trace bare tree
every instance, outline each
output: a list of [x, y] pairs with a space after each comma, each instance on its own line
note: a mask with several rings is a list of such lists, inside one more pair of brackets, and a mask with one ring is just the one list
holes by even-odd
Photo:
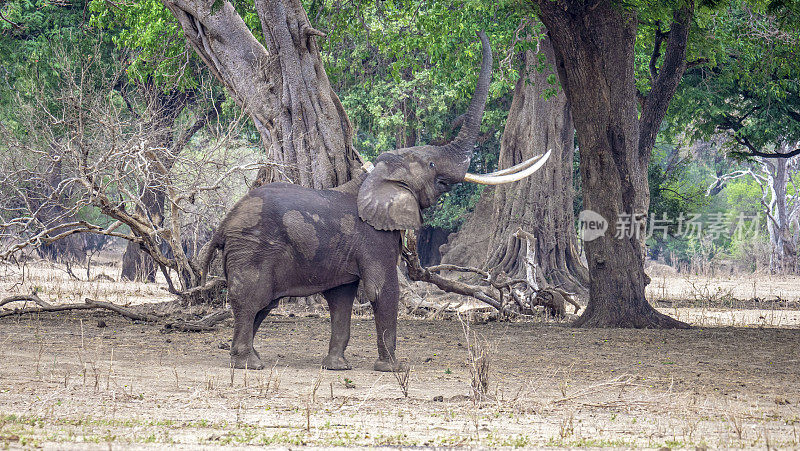
[[[742, 177], [752, 177], [762, 189], [761, 204], [766, 217], [770, 244], [770, 272], [775, 273], [795, 273], [799, 270], [797, 248], [800, 241], [800, 201], [795, 193], [791, 196], [786, 188], [791, 184], [796, 193], [795, 179], [800, 165], [800, 160], [794, 157], [778, 158], [754, 157], [754, 167], [732, 172], [719, 176], [707, 191], [707, 195], [714, 195], [721, 191], [730, 180]], [[777, 145], [774, 155], [787, 155], [799, 144], [784, 141]]]
[[[84, 57], [69, 55], [65, 49], [56, 48], [61, 83], [50, 98], [43, 93], [34, 94], [31, 100], [18, 96], [19, 109], [14, 126], [0, 124], [5, 158], [1, 162], [0, 188], [7, 192], [0, 200], [0, 242], [0, 259], [8, 259], [27, 248], [44, 246], [82, 233], [89, 233], [128, 240], [144, 249], [165, 277], [170, 291], [177, 294], [196, 287], [200, 281], [198, 268], [184, 250], [184, 231], [193, 224], [209, 224], [209, 218], [220, 217], [237, 195], [228, 182], [236, 175], [254, 179], [256, 170], [266, 164], [251, 149], [231, 138], [240, 120], [224, 128], [206, 111], [187, 117], [188, 126], [170, 148], [161, 145], [166, 141], [153, 133], [164, 133], [164, 127], [154, 127], [128, 107], [116, 87], [123, 74], [121, 65], [110, 69], [100, 65], [99, 44], [95, 54]], [[205, 132], [201, 151], [183, 151], [191, 137], [204, 126]], [[47, 196], [32, 197], [30, 186], [52, 186]], [[133, 101], [143, 103], [146, 110], [160, 107], [151, 97], [142, 96]], [[49, 182], [56, 171], [61, 174], [55, 187]], [[162, 205], [162, 210], [152, 208], [154, 195]], [[220, 107], [216, 102], [210, 102], [211, 109]], [[235, 186], [243, 186], [240, 180], [234, 180]]]

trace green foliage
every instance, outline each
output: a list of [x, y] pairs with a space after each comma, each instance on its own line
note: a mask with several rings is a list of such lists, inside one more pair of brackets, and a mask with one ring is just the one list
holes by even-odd
[[3, 3], [0, 7], [5, 21], [0, 21], [0, 117], [7, 125], [14, 126], [13, 114], [16, 110], [15, 105], [21, 100], [30, 99], [32, 94], [44, 91], [48, 92], [60, 82], [61, 71], [54, 48], [55, 43], [60, 44], [61, 48], [70, 48], [73, 52], [87, 54], [91, 52], [94, 43], [94, 39], [85, 39], [87, 29], [83, 16], [84, 2], [78, 1], [61, 4], [48, 1], [11, 0]]
[[[331, 0], [307, 0], [304, 5], [313, 26], [326, 32], [326, 37], [317, 39], [328, 75], [356, 129], [355, 146], [367, 159], [399, 146], [445, 142], [454, 136], [450, 124], [465, 111], [476, 82], [480, 60], [480, 43], [476, 36], [477, 30], [486, 30], [492, 42], [496, 67], [490, 91], [489, 105], [484, 117], [482, 142], [474, 158], [472, 170], [492, 170], [496, 165], [500, 134], [507, 115], [511, 90], [519, 72], [511, 55], [536, 45], [533, 38], [541, 33], [517, 3], [508, 0], [492, 3], [469, 0], [457, 2], [424, 2], [419, 0], [363, 1], [345, 3]], [[193, 51], [186, 49], [180, 25], [159, 0], [147, 0], [119, 5], [99, 0], [90, 0], [91, 25], [108, 31], [116, 48], [132, 50], [126, 76], [135, 81], [152, 81], [165, 89], [195, 89], [198, 85], [202, 66]], [[432, 223], [454, 225], [460, 222], [458, 217], [477, 195], [478, 187], [460, 187], [444, 200], [431, 218]], [[232, 3], [256, 38], [263, 42], [260, 24], [252, 0]], [[222, 8], [223, 2], [215, 2], [213, 8]]]
[[743, 177], [729, 182], [723, 192], [725, 201], [731, 212], [735, 216], [742, 214], [750, 216], [759, 214], [764, 210], [761, 204], [762, 198], [762, 187], [751, 177]]
[[[393, 0], [395, 1], [342, 3], [330, 1], [312, 1], [305, 4], [312, 24], [326, 32], [328, 36], [320, 41], [327, 72], [356, 130], [354, 145], [365, 157], [372, 158], [385, 151], [398, 147], [431, 143], [443, 143], [451, 139], [459, 128], [449, 126], [457, 117], [465, 112], [477, 80], [481, 54], [477, 31], [485, 29], [491, 41], [495, 64], [489, 99], [482, 124], [482, 136], [470, 169], [473, 173], [496, 169], [500, 139], [510, 104], [512, 90], [520, 71], [514, 55], [535, 45], [534, 38], [542, 32], [514, 2], [505, 1], [490, 3], [475, 1], [445, 2], [425, 2], [417, 0]], [[477, 186], [458, 186], [426, 214], [426, 223], [451, 229], [460, 225], [463, 215], [477, 200], [481, 191]]]
[[126, 72], [130, 80], [142, 82], [151, 78], [157, 85], [165, 87], [165, 91], [176, 86], [182, 89], [193, 88], [198, 85], [198, 78], [192, 69], [192, 65], [196, 64], [196, 56], [186, 45], [179, 25], [172, 14], [166, 9], [160, 0], [145, 0], [128, 3], [121, 6], [101, 0], [90, 0], [88, 6], [91, 13], [90, 25], [110, 31], [109, 38], [117, 48], [133, 50]]
[[[665, 218], [675, 222], [680, 217], [689, 217], [709, 205], [709, 199], [704, 195], [707, 184], [702, 173], [697, 171], [697, 166], [692, 164], [690, 156], [682, 156], [674, 146], [664, 143], [657, 143], [653, 150], [653, 155], [648, 171], [648, 178], [650, 193], [650, 205], [649, 216], [658, 220]], [[651, 254], [656, 257], [660, 255], [677, 255], [684, 258], [691, 244], [672, 233], [665, 240], [656, 232], [648, 241]], [[676, 232], [674, 223], [670, 232]]]
[[473, 210], [481, 195], [484, 189], [484, 186], [469, 184], [461, 184], [454, 187], [452, 191], [442, 196], [436, 208], [426, 210], [424, 216], [425, 224], [451, 231], [455, 231], [463, 224], [466, 214]]
[[800, 138], [800, 32], [796, 26], [797, 18], [775, 16], [763, 4], [739, 1], [730, 3], [727, 9], [711, 14], [707, 31], [707, 54], [711, 63], [688, 70], [670, 108], [669, 126], [676, 132], [687, 131], [691, 138], [706, 138], [720, 132], [728, 133], [733, 138], [730, 142], [732, 150], [739, 152], [752, 150], [769, 151], [781, 142], [797, 142]]

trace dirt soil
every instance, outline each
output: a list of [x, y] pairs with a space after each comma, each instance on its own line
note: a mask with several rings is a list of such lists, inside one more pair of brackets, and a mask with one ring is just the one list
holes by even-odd
[[371, 371], [376, 354], [373, 320], [366, 316], [356, 318], [347, 355], [355, 369], [341, 372], [321, 371], [319, 365], [326, 351], [329, 328], [327, 315], [268, 316], [256, 340], [256, 347], [272, 370], [230, 372], [227, 345], [231, 337], [230, 322], [216, 331], [200, 333], [167, 332], [152, 324], [137, 324], [111, 313], [88, 311], [0, 318], [0, 447], [89, 448], [161, 448], [166, 444], [188, 449], [243, 445], [287, 447], [381, 446], [580, 447], [800, 447], [800, 332], [799, 328], [719, 327], [676, 331], [596, 329], [573, 329], [560, 322], [494, 322], [470, 325], [489, 364], [488, 392], [479, 397], [472, 391], [469, 346], [459, 321], [400, 320], [398, 351], [412, 366], [407, 398], [393, 375]]

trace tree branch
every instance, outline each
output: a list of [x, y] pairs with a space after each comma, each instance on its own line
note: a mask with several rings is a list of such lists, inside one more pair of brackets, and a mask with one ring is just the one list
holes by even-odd
[[656, 28], [654, 36], [654, 46], [649, 63], [650, 78], [651, 84], [656, 78], [658, 74], [656, 65], [661, 53], [661, 48], [664, 41], [669, 35], [670, 32], [661, 32], [661, 22], [660, 20], [656, 22]]
[[221, 106], [225, 99], [223, 95], [217, 95], [214, 99], [210, 108], [200, 117], [196, 120], [192, 126], [185, 130], [175, 142], [170, 150], [170, 154], [174, 156], [178, 155], [183, 149], [189, 141], [195, 134], [209, 123], [215, 120], [218, 116]]
[[[736, 153], [744, 156], [748, 156], [764, 158], [773, 159], [788, 159], [800, 154], [800, 148], [795, 149], [786, 153], [767, 153], [757, 150], [750, 143], [748, 147], [749, 152], [736, 152]], [[737, 139], [740, 144], [745, 144], [741, 142]]]
[[[649, 157], [654, 144], [656, 136], [669, 104], [686, 69], [686, 51], [689, 31], [694, 13], [694, 1], [690, 0], [673, 13], [673, 20], [666, 38], [664, 61], [653, 77], [654, 61], [651, 57], [651, 74], [652, 80], [650, 92], [646, 94], [641, 116], [638, 151], [641, 161], [649, 162]], [[661, 45], [657, 33], [656, 40], [656, 49]]]
[[[493, 307], [502, 313], [508, 316], [521, 314], [510, 310], [503, 305], [502, 297], [490, 291], [490, 287], [477, 286], [446, 278], [439, 275], [427, 268], [422, 267], [417, 252], [417, 241], [416, 234], [412, 231], [405, 231], [404, 236], [406, 241], [401, 250], [401, 256], [406, 263], [411, 280], [428, 282], [433, 284], [445, 291], [472, 297]], [[448, 269], [468, 271], [488, 275], [485, 271], [474, 268], [459, 267], [455, 265], [438, 265], [434, 270], [443, 270]]]
[[11, 21], [5, 17], [2, 13], [2, 10], [0, 10], [0, 18], [2, 18], [2, 20], [10, 24], [16, 28], [21, 29], [22, 27], [22, 26], [16, 23]]
[[698, 59], [686, 62], [686, 68], [688, 69], [696, 67], [705, 64], [709, 62], [709, 58], [698, 58]]
[[15, 301], [32, 301], [37, 303], [39, 307], [6, 310], [0, 312], [0, 318], [8, 316], [36, 313], [76, 310], [101, 309], [108, 310], [135, 321], [163, 324], [164, 328], [190, 332], [198, 332], [212, 330], [214, 325], [232, 316], [230, 310], [222, 310], [214, 312], [197, 321], [169, 320], [152, 315], [139, 313], [132, 310], [112, 303], [85, 298], [84, 304], [78, 303], [53, 305], [43, 301], [34, 294], [29, 296], [24, 295], [7, 297], [0, 302], [0, 306]]
[[34, 293], [30, 295], [13, 295], [5, 298], [0, 301], [0, 306], [2, 306], [12, 302], [33, 302], [42, 307], [50, 307], [51, 305], [43, 300]]
[[725, 185], [727, 181], [741, 177], [747, 175], [752, 175], [752, 171], [748, 170], [740, 170], [719, 176], [707, 189], [706, 196], [712, 196], [717, 194], [724, 189]]

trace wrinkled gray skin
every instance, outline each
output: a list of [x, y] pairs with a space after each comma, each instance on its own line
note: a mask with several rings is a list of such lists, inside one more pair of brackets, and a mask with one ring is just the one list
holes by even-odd
[[480, 32], [483, 49], [482, 65], [477, 87], [461, 130], [454, 141], [444, 146], [422, 146], [385, 152], [375, 160], [373, 170], [335, 189], [315, 190], [285, 183], [273, 183], [251, 191], [233, 207], [215, 234], [203, 265], [204, 275], [216, 249], [221, 249], [234, 319], [234, 333], [231, 351], [232, 365], [237, 368], [262, 369], [264, 365], [253, 345], [253, 339], [263, 319], [282, 297], [322, 293], [329, 306], [331, 318], [331, 335], [328, 354], [321, 363], [326, 369], [341, 370], [352, 368], [343, 354], [350, 337], [350, 326], [353, 301], [360, 282], [373, 307], [377, 334], [378, 359], [373, 368], [378, 371], [403, 371], [406, 365], [395, 359], [396, 331], [399, 291], [396, 268], [400, 250], [400, 230], [418, 228], [421, 223], [421, 210], [433, 204], [438, 197], [464, 178], [479, 129], [488, 90], [492, 61], [488, 38]]

